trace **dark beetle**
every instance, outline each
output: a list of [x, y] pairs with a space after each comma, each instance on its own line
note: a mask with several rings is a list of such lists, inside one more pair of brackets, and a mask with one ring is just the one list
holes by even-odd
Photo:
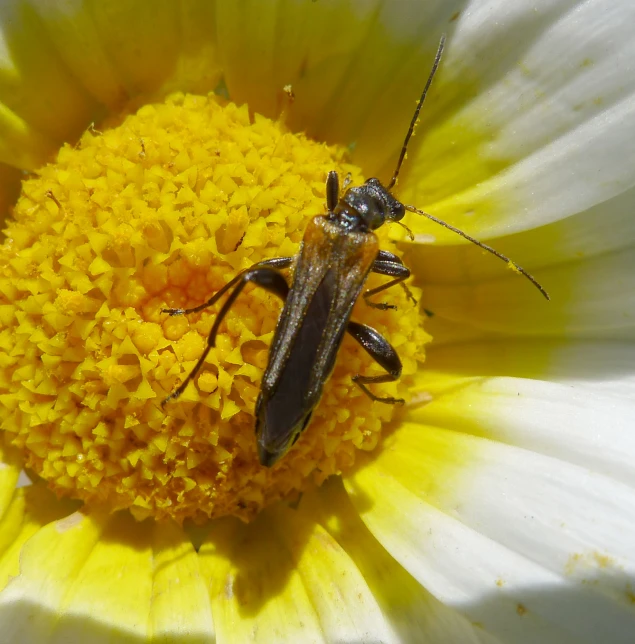
[[[207, 346], [191, 373], [162, 403], [178, 397], [202, 366], [215, 341], [222, 320], [246, 284], [252, 282], [278, 295], [285, 303], [276, 328], [255, 409], [258, 452], [261, 464], [270, 467], [286, 454], [307, 426], [322, 394], [324, 384], [333, 369], [337, 352], [347, 331], [387, 373], [376, 376], [354, 375], [352, 379], [372, 400], [390, 404], [404, 403], [402, 399], [375, 396], [368, 388], [368, 384], [394, 381], [400, 377], [402, 366], [396, 351], [379, 333], [370, 327], [350, 320], [351, 312], [370, 272], [393, 277], [388, 282], [363, 294], [368, 306], [384, 309], [397, 308], [389, 304], [372, 302], [367, 298], [401, 282], [411, 275], [397, 255], [379, 249], [378, 237], [372, 232], [387, 222], [400, 222], [406, 211], [416, 212], [450, 229], [509, 263], [508, 258], [446, 223], [412, 206], [402, 204], [389, 192], [394, 186], [423, 101], [439, 63], [444, 43], [442, 37], [433, 67], [416, 109], [404, 142], [394, 175], [387, 188], [377, 179], [371, 178], [361, 186], [348, 188], [340, 199], [338, 174], [333, 171], [328, 174], [326, 186], [327, 214], [314, 217], [308, 224], [298, 255], [265, 260], [240, 273], [202, 305], [189, 309], [163, 309], [171, 315], [195, 313], [213, 305], [224, 294], [233, 288], [218, 314], [209, 335]], [[279, 270], [289, 267], [296, 261], [291, 288]], [[530, 279], [548, 299], [547, 294], [537, 281], [523, 269], [512, 263], [513, 267]]]

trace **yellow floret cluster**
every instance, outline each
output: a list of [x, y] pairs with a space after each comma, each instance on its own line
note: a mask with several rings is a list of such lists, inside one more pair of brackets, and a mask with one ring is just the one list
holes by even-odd
[[[26, 179], [0, 252], [0, 400], [4, 440], [20, 448], [27, 468], [48, 481], [58, 493], [116, 509], [129, 508], [136, 516], [198, 520], [230, 514], [248, 519], [265, 505], [313, 485], [353, 465], [356, 449], [372, 449], [377, 444], [382, 424], [394, 414], [394, 407], [372, 402], [350, 382], [354, 373], [374, 374], [381, 371], [355, 342], [347, 338], [314, 419], [294, 448], [271, 470], [258, 465], [253, 410], [281, 303], [271, 294], [248, 286], [226, 318], [206, 364], [178, 401], [161, 406], [161, 401], [184, 379], [200, 356], [219, 306], [187, 317], [171, 317], [160, 311], [166, 307], [190, 307], [201, 303], [244, 268], [264, 258], [296, 254], [308, 218], [324, 212], [326, 172], [335, 169], [361, 182], [359, 170], [345, 163], [345, 152], [285, 131], [283, 126], [216, 98], [178, 94], [159, 104], [146, 105], [109, 129], [87, 131], [77, 145], [61, 148], [56, 161]], [[398, 287], [385, 295], [400, 308], [399, 312], [374, 310], [358, 302], [353, 317], [374, 326], [394, 344], [405, 366], [401, 383], [376, 386], [378, 394], [407, 396], [408, 376], [414, 373], [426, 340], [417, 311]], [[384, 233], [382, 247], [396, 251]]]

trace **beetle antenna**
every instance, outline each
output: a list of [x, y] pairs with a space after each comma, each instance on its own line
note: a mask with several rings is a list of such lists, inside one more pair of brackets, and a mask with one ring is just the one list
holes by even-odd
[[523, 275], [538, 289], [547, 300], [550, 300], [548, 293], [540, 283], [527, 271], [515, 263], [509, 258], [488, 245], [481, 242], [470, 236], [464, 232], [440, 219], [413, 206], [404, 204], [404, 208], [409, 211], [419, 214], [456, 233], [472, 243], [478, 246], [502, 260], [505, 261], [512, 270]]
[[445, 43], [446, 37], [444, 33], [441, 37], [433, 65], [427, 81], [420, 97], [404, 141], [393, 177], [387, 187], [389, 191], [396, 185], [399, 172], [406, 155], [407, 147], [412, 136], [417, 122], [420, 111], [440, 62]]

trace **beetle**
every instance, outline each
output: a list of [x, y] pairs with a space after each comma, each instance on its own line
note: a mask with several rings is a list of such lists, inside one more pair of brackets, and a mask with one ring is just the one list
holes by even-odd
[[[227, 292], [231, 291], [219, 312], [209, 334], [206, 348], [193, 369], [178, 387], [162, 401], [162, 405], [179, 396], [202, 367], [209, 352], [215, 345], [216, 336], [223, 319], [245, 286], [251, 282], [279, 296], [285, 302], [274, 334], [255, 409], [257, 446], [260, 463], [269, 468], [279, 461], [295, 443], [306, 428], [319, 401], [326, 381], [333, 369], [338, 350], [346, 333], [352, 336], [386, 372], [377, 376], [355, 375], [351, 379], [371, 400], [389, 404], [403, 404], [403, 399], [376, 396], [367, 385], [395, 381], [401, 376], [402, 365], [395, 349], [372, 327], [350, 320], [352, 311], [370, 272], [392, 277], [386, 283], [364, 292], [363, 297], [369, 306], [382, 309], [395, 309], [395, 305], [374, 302], [368, 298], [399, 283], [414, 301], [404, 283], [411, 272], [395, 254], [380, 249], [378, 239], [373, 231], [388, 222], [400, 223], [407, 211], [420, 214], [453, 231], [503, 260], [526, 277], [549, 299], [545, 290], [531, 275], [504, 255], [445, 222], [412, 206], [401, 203], [392, 193], [423, 103], [440, 61], [445, 40], [442, 36], [431, 71], [408, 129], [392, 179], [386, 188], [377, 178], [368, 179], [362, 186], [350, 187], [346, 178], [341, 198], [337, 171], [329, 172], [326, 183], [326, 214], [315, 216], [308, 224], [297, 256], [272, 258], [257, 263], [237, 275], [204, 303], [191, 309], [162, 309], [171, 316], [199, 312], [213, 305]], [[280, 270], [294, 265], [293, 279], [290, 286]]]

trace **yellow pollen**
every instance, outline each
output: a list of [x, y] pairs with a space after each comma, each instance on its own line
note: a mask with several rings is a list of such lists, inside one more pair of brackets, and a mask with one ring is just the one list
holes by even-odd
[[[177, 94], [113, 120], [113, 126], [87, 131], [76, 146], [61, 148], [55, 161], [25, 181], [0, 251], [0, 397], [4, 439], [21, 449], [25, 463], [59, 493], [116, 510], [129, 508], [138, 519], [147, 517], [203, 520], [229, 514], [248, 519], [266, 505], [317, 484], [353, 465], [356, 449], [374, 449], [382, 426], [394, 414], [394, 407], [370, 401], [350, 380], [355, 373], [378, 374], [382, 371], [354, 341], [347, 337], [313, 420], [290, 452], [272, 469], [261, 467], [257, 458], [253, 411], [281, 304], [274, 296], [250, 285], [243, 291], [221, 326], [219, 337], [202, 370], [179, 399], [162, 408], [159, 402], [181, 382], [199, 358], [220, 305], [191, 316], [170, 317], [160, 311], [165, 307], [190, 307], [202, 303], [241, 270], [262, 259], [296, 254], [308, 219], [325, 211], [325, 178], [329, 169], [351, 174], [355, 184], [363, 181], [359, 169], [345, 162], [345, 152], [285, 131], [284, 126], [212, 97]], [[398, 286], [375, 298], [397, 304], [399, 311], [380, 311], [358, 302], [352, 316], [382, 332], [399, 352], [404, 367], [401, 382], [372, 387], [378, 395], [408, 397], [408, 384], [429, 338], [422, 329], [418, 311]], [[381, 247], [398, 253], [382, 229]], [[369, 287], [386, 281], [386, 277], [371, 276]]]

